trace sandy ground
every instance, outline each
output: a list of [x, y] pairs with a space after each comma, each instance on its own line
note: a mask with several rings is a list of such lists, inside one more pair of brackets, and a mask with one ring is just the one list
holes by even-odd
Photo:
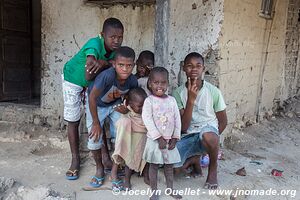
[[[195, 195], [183, 195], [183, 199], [231, 199], [300, 199], [300, 177], [299, 166], [300, 155], [299, 151], [300, 137], [300, 112], [290, 111], [278, 116], [271, 116], [259, 124], [254, 124], [243, 129], [234, 129], [232, 136], [225, 141], [226, 147], [222, 149], [224, 153], [224, 160], [219, 160], [219, 181], [220, 189], [227, 189], [240, 194], [235, 196], [227, 194], [210, 195], [208, 190], [202, 189], [208, 169], [203, 169], [204, 177], [195, 178], [177, 177], [174, 182], [175, 189], [192, 190], [199, 193]], [[131, 195], [123, 193], [114, 196], [110, 190], [86, 192], [81, 188], [87, 186], [91, 176], [94, 172], [95, 167], [93, 161], [87, 153], [83, 153], [84, 157], [79, 179], [75, 181], [69, 181], [65, 179], [65, 172], [68, 167], [70, 158], [68, 144], [64, 132], [56, 132], [44, 127], [36, 127], [32, 125], [21, 126], [13, 123], [0, 121], [0, 200], [9, 199], [131, 199], [148, 199], [147, 195]], [[133, 175], [132, 182], [134, 192], [147, 191], [148, 187], [143, 183], [143, 179]], [[159, 171], [159, 187], [164, 193], [165, 185], [163, 172]], [[282, 177], [276, 177], [271, 175], [272, 168], [284, 170]], [[275, 195], [250, 195], [251, 190], [267, 194], [275, 190], [279, 193]], [[244, 166], [246, 171], [246, 176], [239, 176], [234, 173]], [[173, 199], [163, 193], [160, 199]], [[300, 103], [296, 103], [292, 107], [300, 109]], [[111, 186], [107, 176], [105, 186]], [[250, 161], [259, 161], [254, 163]]]

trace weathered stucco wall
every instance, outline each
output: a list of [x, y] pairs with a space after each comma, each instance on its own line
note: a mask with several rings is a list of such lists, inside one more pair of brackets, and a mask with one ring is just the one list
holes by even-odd
[[294, 95], [299, 94], [300, 79], [299, 60], [299, 33], [298, 10], [300, 6], [299, 0], [275, 0], [273, 20], [269, 20], [259, 17], [261, 0], [218, 0], [214, 1], [202, 0], [173, 0], [157, 0], [157, 6], [132, 7], [114, 6], [106, 9], [84, 4], [84, 0], [42, 0], [42, 79], [41, 110], [37, 109], [28, 119], [31, 123], [38, 116], [42, 115], [41, 122], [58, 127], [54, 124], [62, 121], [63, 104], [61, 90], [61, 71], [64, 65], [79, 49], [88, 39], [98, 34], [101, 30], [103, 21], [108, 17], [117, 17], [123, 22], [125, 29], [124, 40], [123, 44], [133, 47], [137, 54], [144, 49], [154, 50], [154, 41], [155, 45], [156, 64], [167, 68], [170, 72], [171, 87], [170, 91], [185, 81], [185, 75], [180, 69], [180, 63], [188, 53], [195, 51], [205, 55], [206, 79], [220, 87], [226, 101], [229, 123], [233, 123], [238, 120], [254, 122], [266, 113], [270, 114], [272, 108], [276, 102], [281, 102]]
[[164, 50], [158, 49], [156, 53], [156, 57], [162, 57], [158, 61], [157, 65], [167, 65], [166, 68], [170, 70], [171, 90], [179, 84], [185, 81], [185, 75], [180, 72], [180, 63], [188, 53], [195, 51], [209, 57], [206, 59], [208, 70], [217, 77], [217, 65], [210, 58], [215, 53], [212, 53], [218, 49], [218, 39], [221, 29], [220, 25], [223, 19], [223, 0], [218, 1], [190, 0], [181, 1], [179, 0], [159, 0], [159, 6], [165, 6], [164, 12], [163, 12], [156, 16], [159, 18], [164, 18], [163, 30], [158, 26], [156, 31], [163, 31], [165, 32], [161, 38], [154, 43]]
[[299, 17], [300, 1], [298, 0], [289, 0], [287, 19], [286, 36], [286, 40], [285, 51], [286, 55], [285, 60], [286, 60], [285, 64], [282, 92], [282, 98], [287, 99], [292, 97], [296, 95], [300, 95], [300, 39], [300, 25], [299, 21], [300, 15]]
[[287, 1], [276, 1], [275, 10], [275, 14], [272, 20], [267, 20], [258, 16], [260, 10], [261, 0], [225, 0], [224, 7], [224, 19], [221, 36], [219, 39], [220, 53], [220, 60], [218, 63], [220, 67], [220, 77], [219, 75], [220, 87], [228, 105], [227, 111], [229, 119], [231, 123], [238, 119], [245, 121], [252, 120], [256, 120], [257, 113], [271, 110], [273, 106], [273, 102], [280, 94], [284, 61], [285, 35], [287, 16]]
[[61, 72], [64, 65], [83, 45], [89, 38], [94, 37], [101, 32], [103, 21], [109, 17], [115, 17], [121, 20], [125, 28], [123, 45], [127, 45], [131, 47], [136, 51], [137, 55], [141, 50], [148, 49], [153, 51], [154, 41], [154, 22], [155, 18], [154, 11], [154, 6], [133, 7], [128, 5], [125, 9], [123, 6], [114, 6], [108, 9], [101, 9], [96, 6], [84, 4], [83, 0], [42, 0], [42, 83], [41, 106], [45, 115], [50, 115], [49, 112], [54, 113], [57, 118], [62, 117], [63, 108], [63, 104], [61, 86]]

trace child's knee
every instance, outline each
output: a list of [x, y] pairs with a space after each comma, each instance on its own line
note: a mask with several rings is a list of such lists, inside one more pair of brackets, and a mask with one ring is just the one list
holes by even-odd
[[206, 132], [208, 133], [204, 133], [202, 136], [202, 142], [207, 146], [211, 148], [215, 148], [218, 147], [219, 143], [219, 137], [213, 132]]

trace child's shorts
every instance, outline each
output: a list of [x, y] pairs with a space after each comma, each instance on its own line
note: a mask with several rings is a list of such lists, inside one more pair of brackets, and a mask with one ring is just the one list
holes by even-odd
[[82, 105], [82, 99], [81, 94], [83, 90], [83, 87], [77, 85], [69, 82], [65, 80], [64, 79], [63, 74], [62, 77], [63, 96], [64, 102], [64, 120], [68, 121], [69, 122], [77, 122], [79, 121], [81, 117]]
[[[112, 139], [115, 139], [116, 137], [116, 131], [115, 124], [120, 117], [121, 115], [120, 113], [114, 110], [113, 106], [108, 106], [110, 107], [97, 107], [97, 112], [99, 121], [102, 128], [102, 134], [104, 134], [103, 129], [103, 125], [106, 118], [108, 118], [108, 119], [110, 126], [110, 134]], [[94, 138], [89, 138], [88, 140], [88, 144], [87, 146], [89, 150], [97, 150], [101, 148], [103, 143], [102, 139], [102, 135], [98, 141], [94, 141]], [[92, 126], [93, 120], [90, 112], [88, 102], [86, 105], [86, 124], [88, 131], [88, 133], [90, 133]]]
[[205, 151], [205, 148], [202, 146], [200, 141], [202, 140], [203, 136], [204, 133], [211, 132], [215, 133], [218, 137], [219, 136], [219, 132], [217, 128], [216, 128], [212, 126], [208, 125], [204, 127], [203, 127], [200, 132], [196, 133], [193, 133], [186, 136], [184, 136], [177, 142], [176, 147], [177, 147], [181, 158], [181, 162], [174, 164], [174, 168], [182, 167], [186, 160], [191, 157], [193, 156], [200, 155]]

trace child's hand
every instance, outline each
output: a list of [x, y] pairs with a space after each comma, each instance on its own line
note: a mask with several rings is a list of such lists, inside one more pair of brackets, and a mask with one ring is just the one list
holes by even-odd
[[188, 100], [192, 102], [194, 102], [196, 100], [198, 92], [197, 82], [197, 78], [192, 80], [188, 77], [188, 83], [187, 81], [188, 87]]
[[168, 150], [173, 150], [175, 148], [177, 141], [177, 139], [176, 138], [172, 138], [169, 142], [169, 145]]
[[106, 61], [104, 60], [96, 60], [94, 56], [88, 56], [86, 62], [86, 69], [89, 74], [95, 74], [99, 71], [104, 69], [104, 66], [108, 66], [110, 64]]
[[129, 111], [127, 107], [123, 104], [119, 104], [115, 106], [114, 109], [116, 111], [123, 114], [127, 114]]
[[93, 122], [91, 130], [89, 134], [89, 138], [91, 139], [94, 138], [94, 142], [98, 141], [100, 138], [102, 133], [102, 129], [101, 128], [100, 123], [96, 123], [94, 124]]
[[158, 138], [159, 148], [161, 149], [165, 149], [167, 144], [167, 142], [163, 137], [159, 137], [161, 138]]

